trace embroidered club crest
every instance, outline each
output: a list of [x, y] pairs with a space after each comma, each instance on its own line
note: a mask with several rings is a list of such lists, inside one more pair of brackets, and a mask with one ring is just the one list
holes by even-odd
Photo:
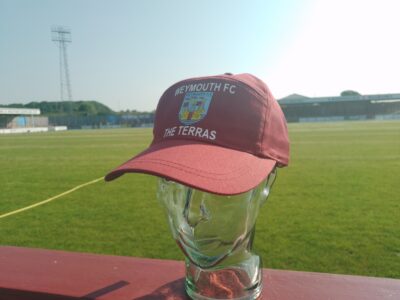
[[179, 119], [183, 124], [188, 125], [193, 124], [203, 119], [207, 114], [209, 106], [213, 96], [213, 92], [188, 92], [185, 96], [179, 112]]

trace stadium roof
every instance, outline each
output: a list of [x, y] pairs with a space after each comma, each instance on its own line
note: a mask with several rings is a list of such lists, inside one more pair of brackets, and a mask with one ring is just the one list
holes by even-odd
[[15, 108], [1, 108], [0, 106], [0, 115], [40, 115], [40, 109], [33, 109]]
[[321, 103], [334, 102], [357, 101], [363, 101], [380, 102], [384, 103], [385, 102], [400, 102], [400, 94], [386, 94], [364, 95], [341, 96], [325, 97], [308, 97], [301, 95], [297, 94], [293, 94], [278, 100], [278, 104], [304, 104]]

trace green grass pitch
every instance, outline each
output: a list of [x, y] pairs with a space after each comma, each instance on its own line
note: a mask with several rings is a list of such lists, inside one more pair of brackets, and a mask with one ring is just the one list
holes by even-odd
[[[255, 243], [255, 249], [263, 257], [264, 267], [297, 270], [400, 278], [400, 122], [368, 122], [289, 124], [291, 143], [291, 161], [289, 167], [278, 171], [278, 177], [269, 199], [261, 211], [257, 224]], [[184, 259], [169, 233], [165, 217], [155, 197], [155, 178], [147, 175], [128, 174], [111, 183], [99, 182], [42, 206], [15, 215], [0, 219], [0, 245], [9, 245], [168, 259]], [[0, 136], [0, 215], [46, 199], [81, 184], [102, 176], [111, 169], [145, 148], [151, 142], [151, 129], [121, 129], [114, 130], [72, 131], [53, 133], [14, 135]]]

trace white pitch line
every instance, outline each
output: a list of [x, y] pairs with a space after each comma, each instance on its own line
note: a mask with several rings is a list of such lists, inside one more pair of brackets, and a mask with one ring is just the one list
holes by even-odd
[[0, 215], [0, 219], [19, 213], [36, 207], [45, 204], [54, 200], [61, 197], [71, 193], [79, 189], [97, 182], [104, 179], [104, 177], [102, 177], [91, 181], [77, 186], [69, 190], [57, 195], [47, 199], [31, 205]]

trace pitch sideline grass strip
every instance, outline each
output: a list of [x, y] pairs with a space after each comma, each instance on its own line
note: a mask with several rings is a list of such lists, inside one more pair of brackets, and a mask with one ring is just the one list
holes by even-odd
[[20, 213], [27, 210], [43, 205], [52, 201], [59, 198], [71, 193], [86, 186], [99, 182], [99, 181], [104, 179], [104, 177], [101, 177], [96, 179], [77, 186], [60, 194], [39, 202], [19, 209], [0, 215], [0, 219], [16, 214]]

